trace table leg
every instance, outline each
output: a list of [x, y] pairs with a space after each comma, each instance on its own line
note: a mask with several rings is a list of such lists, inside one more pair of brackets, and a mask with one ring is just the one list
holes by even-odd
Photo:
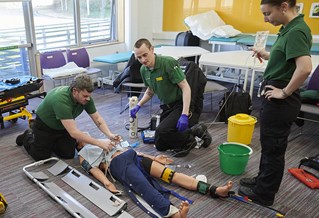
[[247, 68], [245, 71], [245, 76], [244, 80], [243, 89], [244, 90], [246, 91], [247, 85], [248, 75], [249, 71]]
[[251, 98], [252, 98], [254, 86], [255, 74], [256, 72], [253, 68], [251, 75], [250, 91], [249, 93], [250, 93]]

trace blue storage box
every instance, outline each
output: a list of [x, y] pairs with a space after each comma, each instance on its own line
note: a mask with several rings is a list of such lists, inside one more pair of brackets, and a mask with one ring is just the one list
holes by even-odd
[[143, 143], [148, 144], [154, 144], [155, 142], [155, 131], [153, 130], [144, 130], [144, 132], [143, 130], [141, 134], [143, 141]]

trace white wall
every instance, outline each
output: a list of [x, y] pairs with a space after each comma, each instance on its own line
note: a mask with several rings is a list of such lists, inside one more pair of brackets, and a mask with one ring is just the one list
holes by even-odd
[[92, 60], [96, 56], [100, 56], [105, 55], [132, 50], [134, 44], [137, 39], [142, 38], [146, 38], [152, 41], [153, 45], [160, 44], [174, 44], [175, 37], [177, 33], [173, 32], [174, 33], [169, 32], [163, 33], [162, 29], [163, 11], [163, 0], [125, 0], [125, 21], [124, 28], [125, 30], [124, 43], [117, 43], [117, 44], [98, 47], [89, 48], [88, 51]]
[[146, 38], [152, 41], [153, 39], [153, 32], [162, 31], [162, 24], [163, 4], [163, 0], [125, 0], [126, 8], [125, 6], [126, 13], [125, 11], [126, 16], [125, 21], [125, 43], [128, 50], [132, 49], [133, 46], [136, 40], [140, 38]]
[[[154, 14], [154, 4], [162, 4], [162, 0], [161, 1], [151, 0], [125, 0], [125, 5], [124, 3], [125, 11], [124, 15], [125, 17], [124, 29], [125, 31], [124, 39], [124, 43], [118, 43], [110, 45], [95, 47], [88, 48], [89, 55], [91, 60], [96, 56], [100, 56], [122, 52], [128, 51], [132, 50], [134, 44], [136, 40], [143, 37], [144, 38], [152, 39], [153, 26]], [[108, 67], [106, 64], [94, 62], [91, 63], [91, 66], [100, 68], [104, 71], [107, 71]], [[119, 67], [119, 70], [124, 67], [122, 63]], [[155, 9], [156, 13], [163, 14], [156, 10]], [[162, 21], [162, 17], [157, 19]]]
[[174, 45], [175, 41], [175, 38], [178, 32], [163, 32], [162, 28], [163, 26], [163, 0], [158, 0], [160, 1], [155, 0], [151, 0], [152, 2], [153, 7], [152, 10], [153, 20], [152, 39], [154, 44], [170, 44]]
[[[136, 40], [140, 38], [147, 38], [151, 40], [154, 45], [161, 44], [174, 44], [175, 39], [177, 32], [162, 32], [163, 20], [163, 0], [125, 0], [125, 42], [117, 44], [100, 47], [90, 48], [89, 52], [91, 59], [96, 56], [111, 54], [119, 52], [129, 51], [133, 49], [132, 48]], [[206, 42], [201, 41], [201, 46], [205, 48], [210, 50], [211, 46]], [[314, 41], [318, 41], [318, 35], [314, 37]]]
[[160, 44], [174, 44], [175, 37], [177, 33], [163, 33], [162, 29], [163, 11], [163, 0], [125, 0], [126, 7], [125, 8], [127, 17], [125, 19], [125, 42], [127, 50], [131, 50], [136, 40], [140, 38], [146, 38], [152, 41], [153, 45]]

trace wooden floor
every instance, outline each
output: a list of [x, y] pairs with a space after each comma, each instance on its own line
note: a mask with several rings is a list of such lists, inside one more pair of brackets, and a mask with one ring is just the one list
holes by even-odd
[[[27, 154], [24, 148], [16, 146], [15, 142], [16, 136], [22, 133], [27, 127], [27, 121], [19, 119], [16, 123], [5, 122], [5, 128], [0, 130], [0, 191], [6, 198], [9, 205], [5, 214], [0, 217], [70, 217], [72, 216], [26, 176], [22, 170], [23, 167], [33, 162], [32, 158]], [[218, 185], [224, 184], [229, 180], [234, 181], [234, 191], [237, 191], [239, 179], [243, 177], [250, 177], [257, 174], [260, 156], [259, 125], [257, 121], [251, 144], [253, 151], [244, 174], [238, 176], [225, 175], [220, 169], [218, 146], [227, 140], [227, 125], [223, 123], [219, 124], [213, 123], [218, 109], [218, 103], [221, 98], [221, 93], [213, 94], [213, 111], [210, 111], [210, 96], [205, 96], [204, 112], [199, 121], [209, 126], [209, 131], [213, 138], [212, 144], [207, 148], [195, 149], [185, 158], [174, 158], [176, 164], [182, 165], [176, 170], [191, 175], [205, 174], [209, 182]], [[302, 135], [289, 143], [286, 155], [286, 168], [281, 187], [277, 195], [273, 207], [285, 213], [287, 217], [318, 217], [319, 193], [315, 190], [311, 190], [289, 174], [286, 169], [297, 166], [301, 158], [319, 153], [319, 129], [317, 123], [305, 122]], [[276, 217], [271, 210], [255, 205], [250, 205], [230, 199], [215, 199], [171, 185], [164, 185], [193, 200], [194, 204], [190, 208], [189, 217], [268, 217]], [[135, 139], [129, 139], [128, 129], [124, 128], [128, 125], [128, 110], [121, 114], [120, 96], [107, 89], [105, 93], [101, 90], [96, 90], [93, 94], [97, 108], [107, 122], [112, 131], [119, 134], [131, 143], [141, 141], [140, 145], [136, 149], [153, 155], [160, 154], [152, 145], [142, 143], [141, 138]], [[85, 113], [75, 119], [80, 129], [89, 132], [93, 137], [104, 138]], [[65, 184], [60, 184], [85, 206], [99, 217], [109, 217], [104, 212], [97, 208]], [[134, 204], [126, 194], [120, 197], [128, 203], [126, 211], [135, 217], [149, 217]], [[148, 127], [150, 119], [149, 104], [139, 111], [139, 127]], [[79, 167], [77, 158], [65, 161], [70, 165], [83, 173], [85, 172]], [[37, 107], [41, 99], [31, 99], [27, 108], [31, 111]], [[252, 115], [258, 117], [259, 101], [254, 98], [254, 110]], [[152, 115], [158, 111], [158, 103], [155, 99], [152, 106]], [[298, 134], [299, 130], [295, 125], [291, 136]], [[180, 204], [178, 199], [171, 197], [173, 204]], [[116, 183], [117, 187], [122, 188], [120, 184]], [[184, 167], [188, 164], [192, 167]], [[128, 101], [124, 99], [125, 104]]]

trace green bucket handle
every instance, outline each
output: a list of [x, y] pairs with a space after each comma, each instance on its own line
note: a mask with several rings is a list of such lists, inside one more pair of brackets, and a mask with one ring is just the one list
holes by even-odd
[[247, 148], [251, 151], [247, 154], [239, 154], [225, 153], [220, 147], [219, 145], [218, 150], [222, 152], [223, 154], [231, 156], [250, 156], [253, 152], [253, 150], [248, 146], [247, 145], [235, 142], [228, 142], [226, 143], [222, 143], [222, 145], [227, 144], [234, 144], [242, 146]]

